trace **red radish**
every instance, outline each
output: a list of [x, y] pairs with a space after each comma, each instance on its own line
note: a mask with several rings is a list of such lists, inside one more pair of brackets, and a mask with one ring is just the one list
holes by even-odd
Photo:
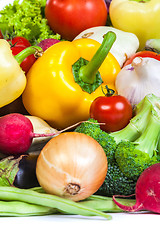
[[128, 197], [126, 196], [119, 196], [117, 195], [113, 196], [113, 200], [117, 206], [121, 208], [122, 210], [132, 212], [136, 212], [141, 210], [145, 210], [150, 211], [156, 213], [160, 213], [160, 163], [156, 163], [144, 170], [138, 179], [136, 185], [135, 195], [136, 197], [136, 201], [135, 205], [131, 206], [125, 206], [115, 200], [116, 197]]
[[84, 121], [80, 122], [79, 122], [60, 131], [56, 131], [55, 133], [50, 133], [46, 134], [40, 133], [34, 133], [33, 130], [33, 126], [31, 121], [26, 117], [22, 114], [18, 113], [11, 113], [0, 117], [0, 152], [9, 155], [16, 155], [24, 153], [29, 149], [32, 143], [33, 138], [40, 137], [56, 136], [63, 132], [72, 128], [73, 128]]
[[1, 153], [15, 155], [24, 153], [28, 150], [31, 145], [33, 138], [38, 137], [40, 137], [53, 136], [58, 134], [58, 132], [54, 133], [44, 134], [37, 134], [33, 132], [33, 126], [31, 122], [28, 118], [21, 114], [17, 113], [12, 113], [4, 116], [0, 118], [0, 151]]
[[60, 40], [49, 38], [50, 39], [45, 39], [41, 41], [41, 42], [37, 45], [43, 49], [43, 51], [44, 51], [50, 47], [51, 46], [59, 42], [60, 42]]

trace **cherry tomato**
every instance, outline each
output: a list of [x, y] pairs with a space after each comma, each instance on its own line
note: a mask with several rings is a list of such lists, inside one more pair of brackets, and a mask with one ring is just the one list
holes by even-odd
[[[10, 43], [11, 47], [12, 53], [14, 56], [16, 55], [23, 50], [28, 47], [31, 46], [30, 42], [26, 39], [23, 37], [21, 37], [17, 36], [19, 37], [15, 37], [11, 39], [6, 40]], [[26, 73], [28, 72], [30, 68], [36, 60], [36, 59], [33, 54], [24, 59], [20, 66], [21, 66], [22, 70]]]
[[25, 38], [23, 37], [17, 36], [13, 38], [8, 40], [10, 43], [12, 48], [12, 46], [14, 46], [18, 47], [19, 46], [23, 46], [27, 47], [31, 46], [30, 42]]
[[103, 96], [99, 97], [94, 100], [91, 105], [90, 110], [90, 117], [95, 119], [100, 123], [105, 123], [105, 125], [101, 125], [101, 129], [107, 132], [112, 132], [117, 131], [125, 127], [129, 122], [132, 117], [132, 107], [128, 100], [124, 97], [119, 95], [114, 95], [109, 97]]
[[126, 61], [124, 65], [125, 66], [131, 64], [134, 58], [138, 57], [142, 57], [143, 58], [148, 57], [156, 59], [160, 61], [160, 54], [157, 53], [152, 51], [142, 51], [138, 52], [133, 55], [127, 60]]
[[106, 24], [108, 12], [107, 14], [107, 6], [104, 0], [47, 0], [45, 8], [45, 17], [47, 18], [49, 26], [50, 26], [53, 31], [61, 35], [63, 39], [69, 40], [73, 40], [79, 33], [88, 28], [98, 26], [103, 26]]
[[3, 35], [0, 29], [0, 39], [3, 39]]

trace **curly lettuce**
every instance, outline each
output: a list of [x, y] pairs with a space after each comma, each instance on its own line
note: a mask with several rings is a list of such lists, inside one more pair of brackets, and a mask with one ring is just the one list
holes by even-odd
[[11, 35], [15, 34], [15, 35], [24, 37], [29, 40], [32, 45], [35, 45], [41, 41], [41, 40], [49, 38], [59, 39], [61, 38], [59, 34], [54, 33], [50, 28], [45, 17], [44, 11], [46, 2], [46, 0], [23, 0], [20, 4], [20, 0], [14, 0], [13, 4], [6, 5], [4, 9], [0, 11], [0, 28], [3, 34], [8, 33]]

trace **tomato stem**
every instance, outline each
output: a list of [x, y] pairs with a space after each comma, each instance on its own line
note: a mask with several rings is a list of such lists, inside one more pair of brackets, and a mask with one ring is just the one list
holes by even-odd
[[20, 65], [23, 61], [23, 60], [29, 56], [30, 55], [34, 54], [36, 58], [37, 57], [38, 57], [42, 55], [43, 51], [41, 47], [35, 46], [31, 46], [21, 51], [21, 52], [14, 56], [17, 61], [19, 64]]
[[109, 52], [112, 46], [116, 39], [116, 34], [113, 32], [109, 31], [108, 33], [104, 35], [104, 37], [103, 41], [101, 45], [95, 54], [92, 58], [90, 62], [88, 62], [88, 64], [81, 67], [79, 71], [79, 76], [83, 82], [84, 82], [92, 84], [94, 83], [96, 74], [98, 71], [98, 70], [102, 64]]
[[107, 90], [106, 94], [104, 91], [104, 88], [102, 86], [102, 91], [105, 96], [108, 97], [112, 96], [115, 92], [112, 88], [111, 90], [106, 84], [105, 89], [106, 90]]

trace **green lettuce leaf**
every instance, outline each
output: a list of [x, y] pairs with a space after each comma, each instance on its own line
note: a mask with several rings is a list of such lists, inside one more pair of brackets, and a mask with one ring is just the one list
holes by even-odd
[[24, 37], [29, 40], [32, 45], [36, 45], [38, 43], [42, 40], [47, 38], [51, 38], [60, 39], [60, 35], [55, 33], [51, 30], [45, 17], [44, 12], [46, 1], [47, 0], [25, 0], [21, 3], [18, 3], [21, 1], [17, 0], [14, 0], [13, 4], [11, 4], [7, 5], [4, 9], [0, 11], [0, 28], [3, 34], [9, 33], [7, 34], [12, 35], [13, 35], [13, 33], [18, 36], [20, 36]]

